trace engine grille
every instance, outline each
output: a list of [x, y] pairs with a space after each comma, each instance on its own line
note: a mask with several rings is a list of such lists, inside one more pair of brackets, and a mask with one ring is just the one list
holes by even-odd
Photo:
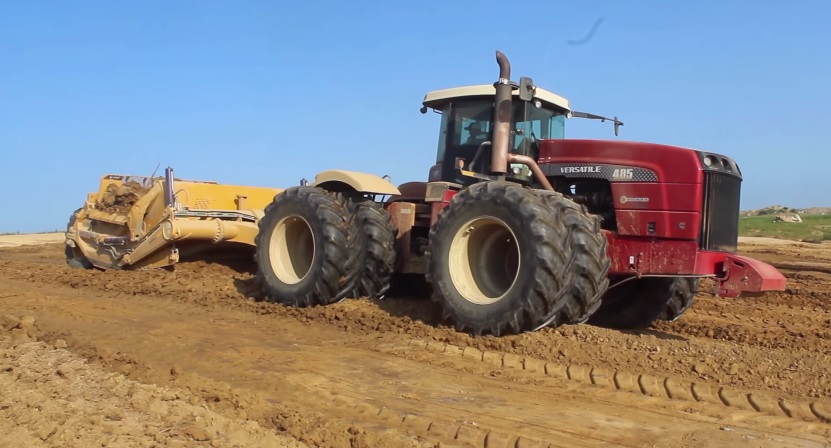
[[725, 173], [705, 171], [704, 176], [704, 189], [699, 244], [700, 249], [735, 253], [737, 249], [738, 237], [738, 227], [740, 200], [741, 179]]

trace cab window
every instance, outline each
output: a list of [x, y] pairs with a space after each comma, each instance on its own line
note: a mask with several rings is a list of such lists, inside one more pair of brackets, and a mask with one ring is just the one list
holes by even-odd
[[516, 137], [513, 147], [514, 152], [525, 154], [529, 154], [534, 151], [533, 142], [542, 139], [559, 139], [564, 138], [565, 115], [563, 111], [545, 109], [536, 107], [533, 103], [520, 102], [515, 112], [515, 121]]
[[483, 142], [490, 139], [491, 130], [492, 108], [492, 104], [491, 100], [459, 103], [455, 106], [455, 115], [452, 145], [473, 145], [477, 146]]

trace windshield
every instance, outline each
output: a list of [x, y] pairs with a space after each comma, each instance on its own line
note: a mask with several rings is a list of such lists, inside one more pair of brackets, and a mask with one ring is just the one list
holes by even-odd
[[[442, 111], [442, 117], [437, 162], [443, 162], [446, 146], [457, 147], [478, 147], [481, 143], [492, 139], [493, 99], [489, 98], [466, 98], [447, 105]], [[509, 138], [509, 146], [513, 153], [530, 154], [532, 141], [541, 139], [564, 138], [565, 110], [553, 110], [537, 107], [532, 103], [515, 100], [513, 105], [512, 132]]]
[[512, 152], [527, 155], [534, 155], [536, 151], [535, 142], [541, 139], [559, 139], [564, 138], [565, 116], [563, 111], [557, 111], [536, 107], [533, 103], [521, 102], [515, 106], [513, 122], [517, 137], [513, 139]]
[[517, 119], [516, 129], [521, 131], [521, 134], [528, 136], [533, 135], [537, 139], [541, 139], [564, 138], [565, 116], [563, 112], [559, 111], [554, 111], [537, 107], [532, 104], [525, 103], [525, 114], [520, 110]]

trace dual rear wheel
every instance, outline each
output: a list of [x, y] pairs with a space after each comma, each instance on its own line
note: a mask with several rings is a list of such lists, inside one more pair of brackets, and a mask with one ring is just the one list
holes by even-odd
[[477, 334], [500, 335], [534, 330], [542, 327], [583, 322], [599, 307], [601, 296], [608, 284], [607, 276], [610, 264], [606, 253], [607, 243], [601, 232], [598, 219], [570, 200], [555, 192], [531, 190], [510, 182], [491, 181], [476, 184], [456, 194], [430, 231], [429, 262], [429, 277], [434, 293], [432, 297], [441, 307], [445, 318], [459, 330]]
[[256, 248], [257, 277], [266, 300], [302, 307], [330, 304], [351, 297], [368, 296], [373, 298], [382, 296], [388, 288], [395, 254], [393, 250], [394, 236], [390, 216], [374, 201], [360, 196], [326, 191], [316, 187], [304, 186], [286, 189], [266, 207], [255, 242]]

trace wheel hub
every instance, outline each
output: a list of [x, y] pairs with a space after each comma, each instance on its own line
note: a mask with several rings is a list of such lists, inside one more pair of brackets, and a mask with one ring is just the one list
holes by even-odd
[[460, 227], [451, 244], [448, 264], [451, 278], [456, 288], [466, 300], [476, 304], [485, 305], [494, 303], [502, 299], [515, 283], [520, 267], [520, 249], [512, 230], [504, 221], [494, 217], [487, 216], [473, 219]]
[[296, 284], [303, 280], [311, 270], [315, 255], [315, 239], [310, 225], [303, 217], [293, 215], [281, 219], [277, 224], [269, 240], [269, 255], [274, 274], [283, 282], [287, 284]]

